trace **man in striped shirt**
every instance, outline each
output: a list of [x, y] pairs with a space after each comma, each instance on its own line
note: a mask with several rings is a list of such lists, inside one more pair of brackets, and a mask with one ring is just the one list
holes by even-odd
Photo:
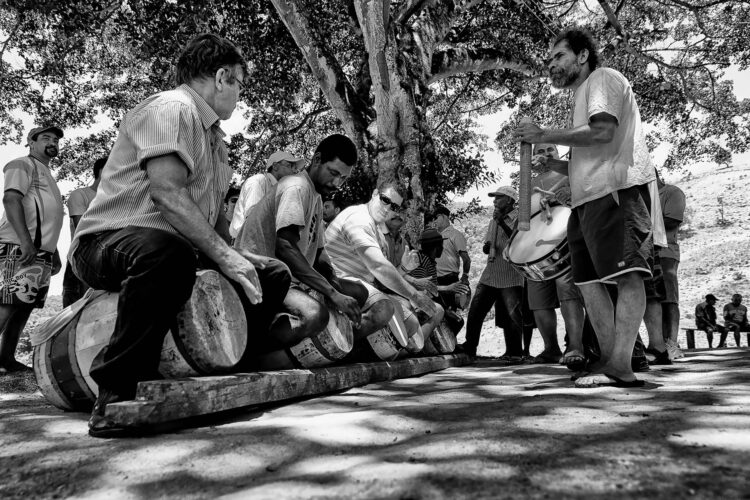
[[[375, 285], [376, 281], [385, 289], [389, 291], [388, 295], [397, 305], [395, 309], [399, 315], [402, 309], [409, 309], [423, 312], [437, 325], [442, 318], [443, 310], [425, 293], [418, 290], [404, 279], [396, 267], [385, 256], [386, 243], [382, 234], [388, 231], [383, 225], [388, 217], [403, 210], [403, 197], [396, 184], [386, 183], [375, 189], [369, 203], [351, 206], [342, 211], [326, 229], [326, 248], [337, 276], [351, 279], [362, 283], [368, 289], [369, 297], [364, 312], [368, 305], [387, 298]], [[420, 327], [414, 315], [406, 318], [406, 329], [409, 336], [416, 334]], [[392, 314], [386, 318], [380, 327], [385, 327]]]
[[521, 364], [523, 355], [522, 338], [522, 295], [523, 279], [503, 256], [503, 252], [509, 240], [516, 218], [514, 207], [518, 196], [511, 186], [503, 186], [488, 195], [494, 198], [494, 206], [493, 219], [490, 223], [483, 248], [484, 253], [488, 255], [487, 264], [481, 276], [470, 305], [467, 321], [466, 340], [461, 349], [472, 356], [476, 354], [484, 319], [494, 304], [496, 326], [503, 328], [506, 348], [501, 360], [509, 364]]
[[247, 68], [241, 52], [229, 41], [213, 34], [203, 34], [190, 41], [179, 56], [176, 68], [178, 88], [151, 96], [132, 109], [122, 121], [117, 139], [104, 170], [97, 194], [79, 224], [70, 252], [70, 261], [77, 276], [92, 288], [119, 292], [118, 315], [111, 342], [94, 359], [90, 375], [98, 385], [99, 393], [89, 424], [89, 434], [96, 437], [114, 437], [126, 432], [104, 416], [106, 404], [134, 398], [137, 382], [157, 378], [162, 342], [177, 314], [191, 295], [200, 253], [237, 286], [253, 325], [265, 329], [286, 294], [290, 280], [286, 268], [281, 262], [249, 254], [241, 254], [229, 247], [218, 231], [226, 232], [227, 219], [222, 214], [224, 197], [228, 189], [232, 171], [227, 164], [227, 154], [218, 121], [229, 119], [236, 105]]

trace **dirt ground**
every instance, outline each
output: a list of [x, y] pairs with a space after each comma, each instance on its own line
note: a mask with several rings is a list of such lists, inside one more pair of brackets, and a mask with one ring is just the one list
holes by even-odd
[[641, 374], [648, 383], [644, 389], [574, 389], [564, 367], [547, 365], [499, 366], [493, 359], [416, 378], [382, 383], [260, 410], [247, 410], [206, 420], [193, 427], [146, 439], [97, 440], [86, 436], [86, 414], [64, 413], [48, 405], [39, 393], [29, 392], [34, 381], [14, 381], [17, 392], [8, 392], [10, 381], [0, 381], [0, 498], [318, 498], [626, 498], [750, 498], [750, 349], [725, 349], [690, 353], [675, 365]]

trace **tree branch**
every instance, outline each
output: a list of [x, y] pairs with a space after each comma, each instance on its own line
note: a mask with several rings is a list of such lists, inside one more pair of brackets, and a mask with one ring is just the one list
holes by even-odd
[[364, 108], [338, 62], [326, 44], [321, 41], [312, 27], [316, 24], [311, 21], [307, 11], [292, 0], [272, 0], [273, 5], [302, 53], [327, 100], [341, 122], [347, 134], [360, 148], [364, 148], [364, 139], [367, 127]]
[[496, 50], [486, 49], [453, 48], [435, 54], [432, 59], [431, 76], [427, 79], [427, 84], [458, 74], [480, 72], [503, 69], [510, 69], [524, 74], [528, 76], [537, 76], [532, 68], [525, 64], [510, 60]]
[[394, 14], [394, 21], [402, 25], [406, 24], [414, 14], [432, 5], [435, 0], [405, 0], [403, 4], [398, 8]]

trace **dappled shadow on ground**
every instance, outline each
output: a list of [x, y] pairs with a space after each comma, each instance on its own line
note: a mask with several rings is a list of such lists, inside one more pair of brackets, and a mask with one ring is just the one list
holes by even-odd
[[695, 354], [665, 370], [654, 370], [640, 376], [649, 382], [646, 389], [575, 389], [565, 368], [547, 365], [500, 367], [490, 360], [421, 377], [378, 384], [287, 405], [224, 415], [203, 426], [157, 437], [108, 441], [86, 437], [86, 414], [64, 414], [46, 405], [38, 396], [2, 396], [0, 412], [0, 470], [7, 481], [0, 482], [0, 497], [77, 496], [115, 495], [141, 497], [205, 498], [221, 495], [260, 498], [334, 497], [347, 498], [457, 498], [634, 497], [680, 498], [694, 494], [703, 498], [738, 498], [750, 491], [750, 482], [744, 470], [750, 446], [750, 351], [731, 350]]

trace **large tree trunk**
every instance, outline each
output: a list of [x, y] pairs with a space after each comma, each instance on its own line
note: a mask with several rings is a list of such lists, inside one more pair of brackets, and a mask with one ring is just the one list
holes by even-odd
[[390, 18], [390, 2], [386, 0], [361, 0], [354, 2], [369, 59], [369, 67], [375, 101], [377, 130], [377, 147], [376, 158], [379, 174], [379, 181], [395, 181], [404, 188], [408, 188], [412, 204], [412, 216], [421, 207], [424, 198], [420, 178], [422, 164], [420, 146], [421, 115], [416, 105], [414, 80], [409, 71], [409, 66], [396, 39], [396, 28]]

